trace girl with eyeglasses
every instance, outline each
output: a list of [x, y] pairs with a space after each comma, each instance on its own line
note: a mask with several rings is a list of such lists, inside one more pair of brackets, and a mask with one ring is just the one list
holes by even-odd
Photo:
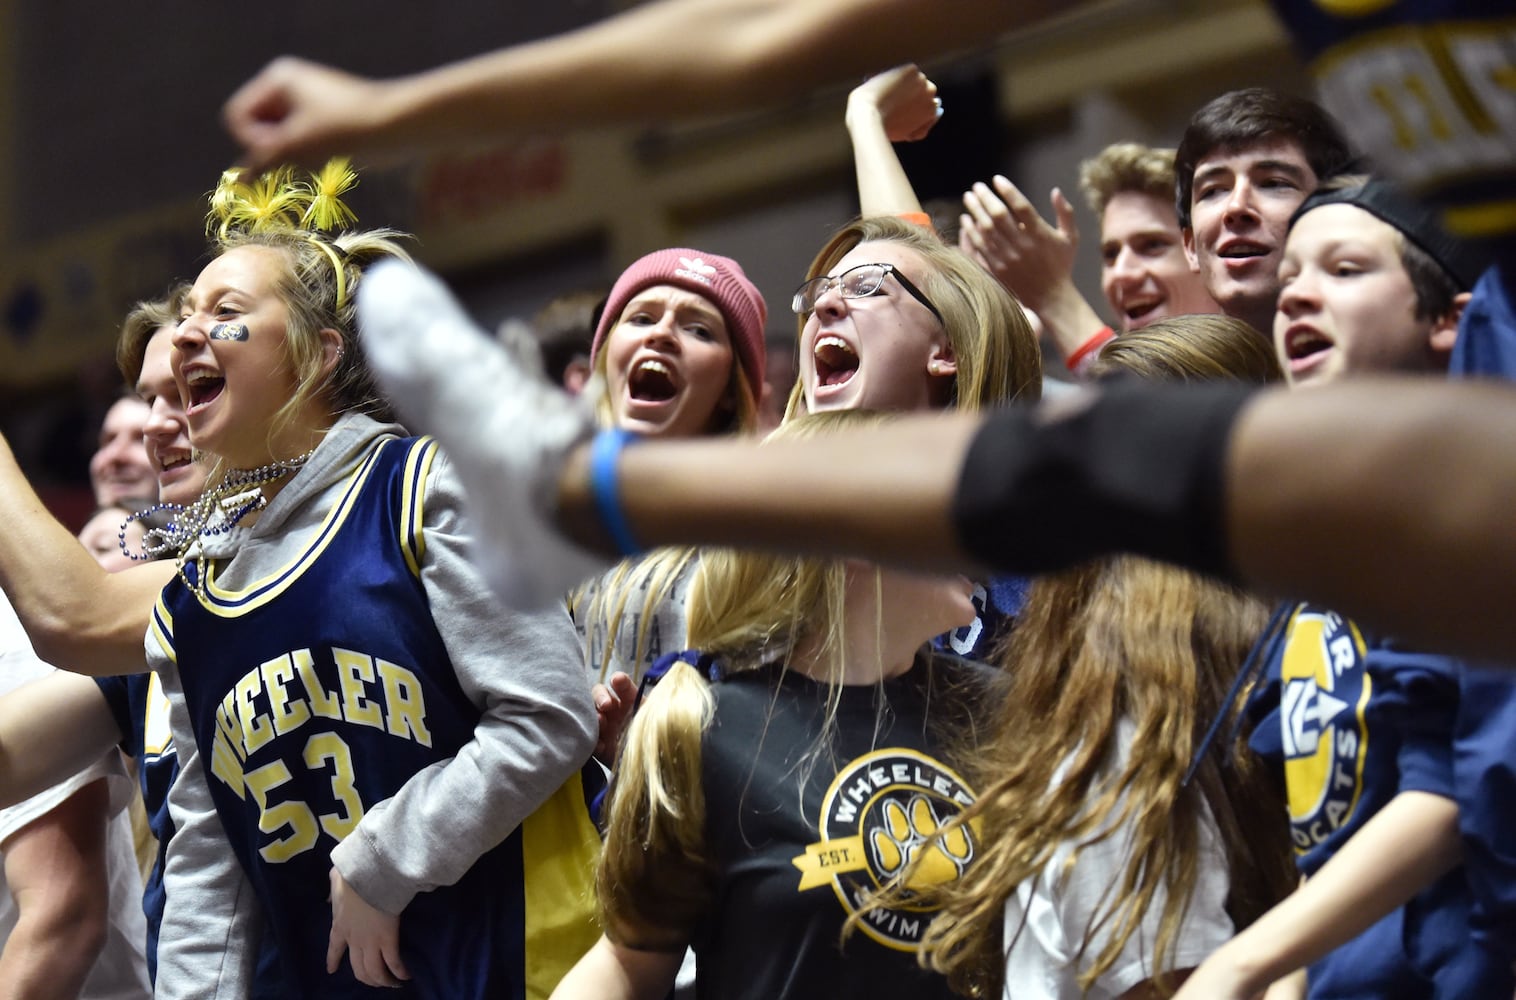
[[786, 416], [837, 409], [911, 410], [957, 408], [972, 410], [1004, 402], [1037, 400], [1041, 391], [1040, 355], [1036, 339], [1019, 306], [965, 255], [943, 243], [932, 231], [892, 216], [861, 217], [840, 229], [816, 255], [791, 304], [799, 318], [799, 379], [791, 394]]
[[[1011, 401], [1036, 401], [1041, 395], [1041, 358], [1037, 340], [1022, 310], [995, 280], [959, 250], [943, 243], [931, 230], [893, 216], [860, 218], [839, 231], [817, 255], [791, 304], [799, 316], [799, 377], [788, 404], [787, 415], [844, 408], [887, 410], [978, 409]], [[1023, 599], [1024, 581], [1002, 576], [980, 584], [975, 601], [981, 612], [973, 622], [943, 638], [943, 644], [962, 656], [983, 657]]]

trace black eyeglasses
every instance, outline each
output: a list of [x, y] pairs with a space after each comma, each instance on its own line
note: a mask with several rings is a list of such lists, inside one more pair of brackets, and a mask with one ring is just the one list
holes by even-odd
[[945, 326], [942, 315], [929, 299], [892, 264], [883, 263], [857, 265], [836, 277], [822, 276], [807, 280], [797, 288], [792, 301], [792, 309], [797, 315], [804, 316], [812, 312], [819, 298], [835, 285], [843, 298], [860, 298], [878, 294], [886, 277], [893, 274], [903, 289], [924, 306]]

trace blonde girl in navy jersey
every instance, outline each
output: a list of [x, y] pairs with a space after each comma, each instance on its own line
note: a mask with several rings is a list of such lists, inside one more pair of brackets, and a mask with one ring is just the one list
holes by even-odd
[[542, 996], [595, 935], [584, 880], [597, 847], [578, 774], [593, 745], [594, 718], [571, 625], [564, 614], [518, 615], [499, 607], [466, 558], [469, 530], [447, 459], [429, 442], [373, 417], [383, 411], [356, 340], [353, 297], [373, 260], [404, 257], [391, 232], [350, 232], [338, 197], [353, 178], [336, 166], [309, 180], [283, 172], [247, 187], [225, 179], [212, 200], [216, 256], [193, 283], [172, 340], [171, 364], [193, 444], [217, 460], [208, 491], [151, 539], [150, 550], [177, 552], [177, 566], [139, 568], [108, 577], [79, 565], [84, 550], [62, 545], [52, 524], [32, 512], [8, 462], [4, 502], [28, 541], [0, 551], [8, 587], [38, 550], [57, 558], [64, 584], [42, 579], [29, 588], [20, 610], [65, 661], [98, 674], [141, 670], [141, 646], [130, 632], [148, 630], [149, 664], [162, 679], [183, 770], [170, 799], [178, 832], [171, 846], [157, 988], [163, 996], [242, 995], [248, 988], [253, 942], [274, 941], [280, 995], [363, 997], [377, 984], [419, 997]]
[[[309, 186], [277, 175], [252, 188], [223, 182], [212, 202], [219, 254], [193, 283], [174, 340], [174, 368], [193, 442], [219, 457], [221, 472], [204, 498], [175, 522], [182, 564], [153, 612], [148, 654], [176, 706], [175, 725], [195, 735], [174, 804], [191, 815], [212, 805], [232, 853], [197, 825], [170, 859], [164, 937], [188, 909], [196, 920], [248, 884], [279, 949], [286, 989], [321, 996], [364, 995], [366, 985], [404, 986], [416, 996], [535, 996], [550, 987], [555, 964], [573, 957], [589, 928], [571, 878], [595, 850], [578, 775], [592, 744], [593, 719], [570, 625], [561, 612], [532, 617], [506, 613], [490, 599], [464, 557], [469, 528], [437, 447], [367, 415], [382, 410], [353, 335], [353, 294], [369, 261], [404, 256], [391, 233], [320, 233], [308, 223], [339, 222], [340, 181], [324, 175]], [[206, 874], [232, 855], [240, 865], [215, 881]], [[546, 887], [529, 874], [554, 873]]]

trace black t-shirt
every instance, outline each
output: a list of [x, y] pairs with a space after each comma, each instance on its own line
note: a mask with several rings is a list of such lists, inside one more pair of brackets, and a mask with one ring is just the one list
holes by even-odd
[[[839, 933], [865, 893], [878, 887], [921, 850], [932, 851], [925, 878], [956, 879], [978, 847], [971, 833], [953, 838], [941, 848], [926, 846], [926, 836], [942, 821], [972, 801], [973, 793], [944, 761], [941, 733], [966, 734], [967, 710], [984, 691], [984, 669], [940, 658], [881, 685], [842, 687], [832, 737], [823, 740], [829, 688], [776, 666], [715, 682], [716, 712], [702, 742], [707, 814], [706, 840], [715, 872], [713, 912], [694, 933], [700, 998], [770, 1000], [785, 997], [933, 998], [954, 996], [944, 979], [919, 968], [916, 947], [933, 914], [916, 909], [874, 910], [843, 944]], [[934, 724], [925, 724], [930, 703]]]

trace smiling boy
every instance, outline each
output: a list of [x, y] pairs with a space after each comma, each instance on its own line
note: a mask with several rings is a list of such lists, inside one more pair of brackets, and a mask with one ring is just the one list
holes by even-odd
[[1310, 192], [1345, 168], [1352, 155], [1332, 118], [1314, 102], [1262, 88], [1249, 88], [1226, 93], [1204, 105], [1191, 119], [1176, 153], [1176, 204], [1187, 259], [1221, 309], [1266, 334], [1271, 328], [1278, 292], [1278, 264], [1291, 217]]

